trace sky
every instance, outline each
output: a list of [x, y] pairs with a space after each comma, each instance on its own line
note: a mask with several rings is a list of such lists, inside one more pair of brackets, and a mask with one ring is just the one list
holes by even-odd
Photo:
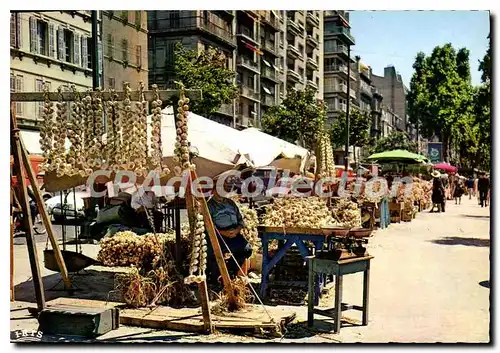
[[412, 65], [418, 52], [422, 51], [429, 56], [435, 46], [451, 43], [456, 50], [465, 46], [469, 51], [472, 85], [479, 85], [481, 75], [478, 69], [478, 60], [484, 58], [488, 45], [487, 37], [490, 31], [489, 12], [485, 11], [350, 11], [349, 18], [351, 33], [355, 39], [355, 46], [351, 47], [352, 56], [359, 55], [364, 63], [371, 66], [374, 74], [383, 76], [384, 67], [392, 64], [401, 75], [404, 83], [408, 88], [413, 71]]

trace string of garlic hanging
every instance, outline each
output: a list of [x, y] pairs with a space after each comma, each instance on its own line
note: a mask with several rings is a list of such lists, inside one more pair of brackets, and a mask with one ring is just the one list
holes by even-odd
[[124, 114], [122, 118], [123, 136], [123, 146], [124, 162], [122, 168], [126, 170], [134, 170], [135, 164], [131, 158], [133, 146], [134, 137], [132, 132], [133, 126], [133, 116], [131, 102], [131, 91], [129, 83], [124, 82], [123, 85], [124, 97], [123, 104]]
[[80, 108], [77, 103], [80, 99], [79, 93], [74, 85], [72, 85], [72, 91], [74, 95], [75, 99], [71, 106], [71, 113], [69, 119], [67, 132], [69, 140], [71, 144], [67, 158], [67, 161], [69, 165], [69, 175], [79, 174], [79, 170], [77, 167], [77, 161], [81, 151], [81, 138], [80, 133], [81, 129], [80, 118]]
[[92, 153], [93, 151], [94, 129], [94, 115], [92, 105], [92, 99], [89, 90], [83, 100], [84, 128], [85, 128], [84, 135], [84, 143], [82, 163], [82, 167], [86, 176], [90, 176], [92, 173], [93, 157]]
[[66, 130], [67, 122], [67, 103], [63, 101], [62, 86], [58, 87], [58, 96], [56, 120], [55, 124], [53, 125], [54, 145], [55, 158], [56, 172], [57, 177], [61, 177], [67, 173], [67, 169], [65, 151]]
[[[155, 83], [152, 87], [153, 93], [152, 110], [153, 114], [150, 122], [151, 130], [151, 136], [150, 140], [151, 144], [151, 163], [157, 172], [162, 172], [162, 160], [161, 139], [161, 118], [162, 114], [161, 112], [162, 102], [159, 96], [158, 87]], [[166, 175], [170, 172], [168, 168], [164, 168], [163, 171]]]
[[111, 92], [113, 105], [113, 112], [114, 116], [113, 119], [114, 125], [115, 155], [114, 157], [115, 163], [112, 167], [113, 172], [117, 172], [123, 168], [120, 167], [126, 163], [126, 159], [123, 153], [123, 142], [122, 119], [122, 113], [119, 104], [118, 99], [118, 95], [116, 91], [112, 90]]
[[207, 243], [205, 235], [205, 228], [204, 217], [199, 211], [198, 204], [193, 211], [194, 219], [190, 219], [190, 223], [193, 222], [193, 225], [190, 227], [191, 231], [192, 241], [193, 241], [190, 261], [189, 276], [185, 278], [185, 283], [201, 283], [205, 278], [207, 262]]
[[107, 164], [109, 169], [111, 169], [115, 163], [115, 153], [116, 155], [115, 146], [115, 142], [114, 119], [114, 102], [112, 99], [112, 95], [110, 91], [110, 100], [106, 101], [105, 106], [106, 132], [106, 143], [105, 152]]

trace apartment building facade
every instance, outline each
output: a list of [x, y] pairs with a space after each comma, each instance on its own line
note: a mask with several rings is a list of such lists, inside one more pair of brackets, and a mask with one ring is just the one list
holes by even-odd
[[[350, 34], [349, 15], [348, 11], [333, 10], [331, 11], [324, 11], [324, 27], [323, 25], [324, 47], [323, 51], [324, 59], [324, 92], [323, 90], [324, 99], [328, 107], [327, 115], [327, 119], [330, 123], [339, 116], [339, 112], [347, 112], [347, 99], [350, 99], [351, 107], [358, 107], [356, 90], [357, 80], [355, 66], [355, 60], [349, 56], [349, 51], [348, 47], [355, 44], [355, 38]], [[348, 93], [347, 86], [347, 80], [350, 80], [350, 88]], [[348, 65], [350, 65], [350, 73], [348, 73]]]
[[[10, 92], [42, 92], [44, 85], [48, 85], [53, 92], [62, 85], [65, 90], [74, 85], [80, 92], [92, 87], [92, 67], [91, 16], [90, 11], [49, 11], [47, 12], [21, 12], [11, 13], [10, 22], [11, 29], [10, 38]], [[43, 102], [25, 102], [16, 104], [16, 118], [21, 129], [38, 131], [43, 109]], [[31, 137], [38, 142], [37, 132]]]
[[236, 72], [236, 83], [240, 89], [240, 94], [233, 104], [223, 105], [218, 112], [209, 118], [233, 127], [242, 126], [260, 126], [260, 119], [271, 106], [278, 104], [284, 98], [287, 88], [301, 89], [308, 85], [318, 90], [318, 97], [321, 97], [322, 78], [321, 47], [322, 34], [320, 30], [322, 19], [320, 11], [287, 11], [200, 10], [196, 11], [148, 11], [149, 49], [149, 80], [164, 87], [171, 87], [174, 79], [174, 45], [179, 42], [188, 48], [202, 50], [210, 46], [220, 49], [227, 57], [227, 67]]
[[379, 76], [372, 74], [372, 82], [381, 92], [384, 98], [384, 104], [388, 107], [403, 121], [402, 130], [406, 132], [407, 116], [407, 101], [406, 99], [408, 90], [402, 81], [400, 74], [398, 74], [394, 66], [389, 66], [384, 68], [384, 76]]
[[103, 70], [104, 74], [103, 87], [106, 89], [115, 89], [119, 91], [123, 90], [123, 82], [129, 82], [133, 90], [137, 89], [140, 82], [144, 82], [146, 89], [148, 86], [148, 46], [147, 11], [119, 11], [107, 10], [101, 12], [101, 19], [102, 23], [101, 34], [103, 50]]

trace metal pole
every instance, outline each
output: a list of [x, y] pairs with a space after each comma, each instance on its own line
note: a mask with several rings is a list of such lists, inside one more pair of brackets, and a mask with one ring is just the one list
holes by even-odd
[[99, 81], [99, 67], [98, 44], [98, 28], [97, 11], [93, 10], [91, 15], [92, 47], [92, 74], [93, 88], [94, 90], [100, 86]]
[[350, 44], [347, 45], [348, 51], [348, 58], [347, 77], [348, 75], [347, 82], [347, 94], [346, 117], [346, 133], [345, 156], [345, 170], [346, 174], [348, 172], [349, 162], [349, 142], [350, 118], [349, 120], [350, 111], [349, 113], [350, 107], [350, 69], [351, 65], [350, 58]]

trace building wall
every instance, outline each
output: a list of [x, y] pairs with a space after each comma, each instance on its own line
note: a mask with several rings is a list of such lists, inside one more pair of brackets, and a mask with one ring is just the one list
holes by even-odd
[[122, 90], [122, 86], [124, 82], [129, 82], [133, 90], [136, 90], [141, 80], [148, 88], [148, 44], [147, 11], [110, 11], [103, 11], [102, 20], [103, 64], [104, 76], [104, 89], [111, 89]]
[[407, 114], [406, 105], [406, 90], [400, 76], [396, 72], [395, 68], [391, 66], [384, 68], [384, 76], [371, 75], [373, 83], [380, 91], [384, 98], [384, 103], [389, 107], [399, 116], [405, 118]]
[[[86, 11], [74, 11], [74, 16], [67, 12], [52, 11], [50, 12], [34, 12], [11, 14], [11, 58], [10, 63], [11, 91], [31, 92], [42, 91], [44, 84], [50, 84], [51, 91], [55, 91], [58, 87], [74, 85], [80, 92], [92, 87], [92, 72], [88, 47], [90, 43], [91, 31], [90, 14]], [[37, 127], [42, 103], [35, 102], [31, 103], [17, 103], [16, 108], [16, 113], [20, 126], [27, 126]]]

